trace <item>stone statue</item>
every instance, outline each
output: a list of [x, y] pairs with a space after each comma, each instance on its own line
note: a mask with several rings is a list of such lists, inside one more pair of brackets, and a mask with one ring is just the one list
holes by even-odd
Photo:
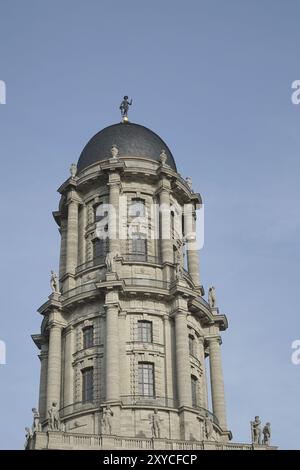
[[182, 251], [180, 248], [177, 250], [176, 257], [176, 280], [178, 280], [182, 279], [183, 275], [183, 256]]
[[255, 444], [261, 444], [261, 433], [262, 435], [261, 428], [261, 422], [259, 416], [255, 416], [255, 417], [254, 421], [251, 421], [251, 429], [252, 443]]
[[132, 98], [129, 102], [128, 100], [128, 96], [124, 96], [123, 100], [120, 105], [121, 114], [123, 119], [126, 120], [128, 120], [128, 114], [129, 106], [133, 105], [132, 104]]
[[186, 181], [189, 188], [190, 189], [192, 189], [192, 178], [190, 177], [186, 177]]
[[32, 437], [32, 431], [29, 427], [25, 427], [25, 446], [24, 444], [25, 449], [26, 449]]
[[54, 293], [59, 293], [59, 286], [58, 277], [56, 273], [52, 270], [51, 271], [51, 277], [50, 282], [51, 288]]
[[158, 414], [158, 410], [156, 409], [155, 409], [153, 414], [150, 414], [149, 417], [151, 427], [152, 437], [155, 438], [160, 438], [161, 433], [160, 424], [161, 419], [160, 418]]
[[49, 418], [48, 421], [48, 426], [50, 431], [59, 431], [61, 426], [59, 412], [57, 406], [57, 402], [53, 402], [51, 407], [49, 408], [48, 413]]
[[162, 149], [160, 155], [160, 161], [162, 164], [162, 165], [166, 164], [167, 159], [167, 155], [165, 149]]
[[269, 422], [267, 422], [263, 428], [262, 432], [263, 434], [263, 444], [267, 446], [271, 445], [270, 444], [271, 432], [271, 426]]
[[211, 308], [215, 308], [216, 306], [216, 296], [215, 287], [211, 286], [209, 289], [208, 294], [208, 302]]
[[102, 410], [102, 416], [101, 425], [102, 433], [111, 435], [112, 431], [112, 422], [113, 412], [108, 404], [105, 409], [104, 407]]
[[119, 154], [119, 150], [117, 146], [115, 145], [114, 144], [111, 148], [110, 152], [113, 159], [114, 157], [114, 159], [118, 158]]
[[33, 416], [33, 428], [32, 426], [33, 433], [35, 432], [39, 432], [41, 431], [40, 416], [40, 415], [37, 409], [36, 408], [32, 408]]
[[115, 272], [115, 260], [119, 255], [119, 253], [115, 252], [108, 252], [105, 259], [105, 263], [107, 268], [107, 272]]
[[205, 417], [204, 423], [205, 437], [207, 440], [211, 440], [212, 439], [213, 431], [213, 423], [211, 417], [207, 414]]
[[74, 163], [72, 163], [70, 167], [70, 173], [72, 178], [74, 178], [76, 176], [77, 170], [77, 165]]

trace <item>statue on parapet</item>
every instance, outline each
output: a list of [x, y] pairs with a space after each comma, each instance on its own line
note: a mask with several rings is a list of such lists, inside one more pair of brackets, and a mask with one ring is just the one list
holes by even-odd
[[262, 432], [263, 436], [263, 444], [267, 446], [271, 445], [270, 444], [271, 432], [271, 425], [268, 421], [263, 428]]
[[105, 259], [105, 263], [107, 268], [107, 272], [115, 272], [115, 262], [116, 258], [120, 256], [118, 252], [108, 252]]
[[214, 286], [210, 286], [208, 292], [208, 302], [211, 308], [215, 308], [216, 306], [216, 293], [215, 288]]
[[32, 439], [33, 436], [31, 428], [27, 427], [25, 427], [25, 445], [24, 443], [25, 450], [29, 444], [31, 439]]
[[186, 177], [186, 181], [188, 186], [191, 191], [192, 189], [192, 178], [190, 177]]
[[102, 433], [105, 434], [111, 435], [112, 433], [112, 423], [113, 411], [112, 411], [110, 406], [108, 404], [106, 407], [102, 408], [102, 412], [101, 427]]
[[32, 408], [33, 418], [33, 424], [32, 429], [33, 433], [36, 432], [40, 432], [41, 430], [40, 416], [39, 412], [36, 408]]
[[51, 288], [53, 293], [60, 293], [59, 290], [59, 283], [57, 274], [52, 270], [51, 271], [51, 277], [50, 282]]
[[113, 159], [117, 159], [119, 155], [119, 149], [115, 144], [113, 145], [112, 146], [110, 150], [111, 156]]
[[213, 424], [212, 419], [207, 413], [205, 417], [204, 424], [205, 436], [207, 440], [211, 440], [213, 435]]
[[154, 438], [158, 438], [158, 440], [161, 436], [161, 427], [160, 423], [161, 419], [159, 416], [158, 411], [156, 408], [153, 413], [149, 415], [149, 421], [150, 421], [152, 437]]
[[57, 407], [57, 402], [52, 402], [52, 406], [49, 408], [48, 413], [48, 426], [50, 431], [60, 431], [61, 425], [59, 413], [59, 411]]
[[72, 178], [76, 178], [75, 177], [77, 173], [77, 165], [74, 163], [72, 163], [70, 167], [70, 173]]
[[255, 416], [255, 417], [254, 421], [251, 421], [251, 431], [252, 443], [255, 444], [261, 444], [261, 437], [262, 433], [261, 426], [261, 422], [259, 416]]
[[167, 160], [167, 154], [165, 150], [166, 149], [162, 149], [160, 153], [160, 161], [162, 165], [165, 165]]

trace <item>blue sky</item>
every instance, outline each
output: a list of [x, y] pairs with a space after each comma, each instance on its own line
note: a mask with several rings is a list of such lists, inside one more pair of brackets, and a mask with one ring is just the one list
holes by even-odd
[[258, 0], [230, 0], [146, 1], [94, 0], [2, 1], [0, 5], [0, 77], [7, 85], [7, 104], [0, 105], [1, 213], [0, 249], [1, 253], [0, 288], [1, 296], [0, 337], [7, 344], [7, 365], [0, 365], [0, 448], [23, 448], [24, 427], [31, 423], [31, 408], [36, 405], [38, 397], [39, 361], [29, 334], [38, 333], [41, 319], [36, 310], [49, 296], [49, 272], [58, 267], [59, 235], [51, 214], [58, 206], [57, 188], [67, 178], [70, 163], [77, 160], [82, 149], [91, 136], [104, 127], [120, 120], [118, 105], [124, 93], [135, 99], [130, 118], [160, 134], [172, 151], [181, 175], [193, 177], [193, 187], [201, 193], [205, 204], [205, 244], [201, 254], [201, 275], [204, 286], [215, 285], [221, 312], [228, 315], [229, 328], [223, 335], [222, 351], [229, 424], [235, 441], [250, 442], [249, 421], [257, 414], [272, 424], [272, 442], [282, 448], [300, 448], [298, 434], [299, 412], [300, 367], [291, 363], [291, 342], [300, 338], [298, 299], [300, 262], [299, 238], [300, 232], [299, 182], [300, 160], [300, 107], [291, 103], [291, 83], [300, 77], [299, 59], [300, 37], [299, 21], [300, 5], [298, 1]]

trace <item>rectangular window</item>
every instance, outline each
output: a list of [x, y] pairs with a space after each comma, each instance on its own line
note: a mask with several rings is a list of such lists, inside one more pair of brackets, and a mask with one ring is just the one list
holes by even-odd
[[189, 354], [194, 356], [195, 355], [194, 352], [194, 337], [193, 335], [189, 335]]
[[99, 238], [98, 240], [98, 238], [93, 241], [93, 258], [95, 265], [99, 263], [100, 264], [104, 263], [104, 261], [106, 254], [107, 243], [107, 239]]
[[137, 234], [139, 233], [133, 235], [132, 242], [132, 252], [134, 256], [137, 261], [141, 260], [142, 261], [146, 261], [147, 255], [147, 241], [145, 237], [141, 234]]
[[93, 401], [93, 368], [91, 367], [92, 368], [87, 368], [82, 370], [82, 401], [84, 402], [88, 402]]
[[96, 223], [103, 220], [103, 219], [108, 217], [108, 211], [103, 210], [105, 209], [103, 208], [107, 206], [104, 206], [103, 203], [101, 203], [94, 207], [94, 219]]
[[137, 198], [133, 198], [131, 201], [131, 203], [129, 209], [129, 216], [132, 217], [144, 217], [145, 215], [145, 201], [142, 199]]
[[94, 343], [94, 331], [93, 326], [89, 326], [83, 329], [83, 347], [84, 349], [92, 347]]
[[138, 365], [138, 379], [139, 395], [147, 397], [151, 397], [153, 398], [155, 394], [154, 373], [154, 364], [152, 363], [140, 362]]
[[152, 343], [152, 322], [150, 321], [138, 321], [138, 341], [143, 342]]
[[198, 393], [198, 380], [195, 376], [191, 376], [191, 382], [192, 400], [192, 406], [194, 407], [198, 406], [197, 405], [198, 399], [197, 401]]

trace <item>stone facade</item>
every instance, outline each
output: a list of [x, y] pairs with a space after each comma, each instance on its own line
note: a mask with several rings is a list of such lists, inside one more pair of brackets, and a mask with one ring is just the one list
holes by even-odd
[[[135, 449], [250, 449], [252, 445], [228, 443], [232, 436], [227, 426], [221, 355], [221, 332], [227, 328], [227, 318], [216, 308], [212, 308], [204, 298], [204, 290], [199, 279], [199, 258], [194, 236], [189, 236], [194, 232], [196, 209], [201, 203], [201, 196], [192, 191], [190, 182], [186, 182], [176, 171], [163, 162], [120, 155], [88, 166], [75, 176], [74, 167], [71, 176], [59, 189], [61, 198], [58, 211], [53, 213], [61, 234], [59, 273], [59, 292], [53, 292], [39, 310], [43, 318], [40, 334], [32, 336], [40, 351], [41, 370], [40, 380], [39, 409], [42, 431], [34, 433], [27, 443], [27, 448], [38, 449], [118, 449], [122, 448]], [[170, 223], [170, 213], [179, 213], [187, 204], [191, 211], [191, 216], [183, 229], [179, 219], [175, 217], [169, 238], [162, 235]], [[54, 402], [58, 405], [60, 418], [60, 432], [49, 429], [48, 412]], [[127, 230], [133, 230], [146, 239], [145, 250], [136, 252]], [[143, 201], [143, 218], [131, 211], [133, 200]], [[140, 367], [149, 368], [148, 380], [153, 383], [144, 384]], [[109, 226], [109, 238], [102, 242], [98, 253], [97, 242]], [[152, 333], [147, 338], [141, 337], [141, 321]], [[113, 266], [108, 269], [106, 253], [114, 253]], [[115, 208], [114, 216], [106, 207], [107, 203]], [[207, 382], [208, 367], [210, 371], [210, 388]], [[110, 232], [116, 220], [116, 234]], [[207, 409], [211, 400], [212, 410]], [[158, 213], [155, 205], [161, 205]], [[147, 392], [140, 393], [144, 386]]]

